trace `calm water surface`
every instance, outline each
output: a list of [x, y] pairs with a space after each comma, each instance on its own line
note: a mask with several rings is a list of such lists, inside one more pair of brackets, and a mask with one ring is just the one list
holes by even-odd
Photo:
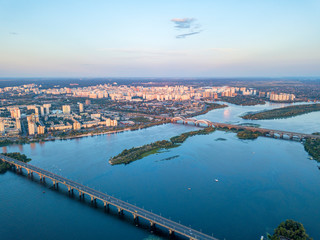
[[[218, 238], [230, 240], [257, 239], [274, 229], [283, 220], [291, 218], [302, 222], [313, 239], [320, 239], [320, 232], [318, 228], [320, 220], [320, 172], [315, 161], [310, 161], [300, 142], [261, 138], [253, 141], [237, 139], [234, 133], [228, 133], [217, 131], [209, 135], [191, 137], [179, 147], [150, 156], [128, 165], [112, 166], [108, 165], [108, 159], [125, 149], [168, 138], [197, 128], [190, 126], [167, 124], [137, 131], [72, 140], [3, 147], [1, 151], [19, 151], [32, 158], [32, 164], [105, 192], [187, 225], [213, 235]], [[112, 213], [104, 213], [100, 206], [96, 208], [91, 206], [88, 198], [85, 203], [67, 196], [66, 189], [61, 186], [59, 191], [53, 190], [48, 180], [46, 185], [40, 184], [37, 177], [33, 181], [10, 171], [0, 176], [0, 234], [2, 239], [165, 239], [165, 236], [154, 236], [146, 229], [136, 227], [130, 218], [122, 219]], [[284, 120], [245, 121], [238, 117], [246, 112], [274, 108], [280, 105], [270, 104], [252, 107], [241, 107], [229, 104], [228, 108], [216, 110], [199, 117], [215, 121], [238, 123], [250, 122], [259, 124], [263, 127], [292, 130], [299, 132], [313, 132], [320, 131], [319, 121], [320, 117], [319, 113], [312, 113]], [[216, 177], [220, 182], [215, 182]]]

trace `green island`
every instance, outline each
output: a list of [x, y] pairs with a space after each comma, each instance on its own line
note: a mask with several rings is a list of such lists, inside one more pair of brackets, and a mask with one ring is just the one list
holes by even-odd
[[293, 220], [287, 220], [284, 222], [280, 223], [280, 225], [274, 230], [274, 234], [272, 236], [268, 233], [268, 239], [271, 240], [313, 240], [308, 235], [303, 225], [300, 223]]
[[304, 143], [304, 147], [307, 152], [317, 161], [320, 162], [320, 139], [312, 139], [308, 138]]
[[205, 128], [200, 130], [183, 133], [181, 135], [175, 136], [170, 139], [170, 141], [164, 140], [159, 141], [148, 144], [138, 147], [134, 147], [130, 149], [126, 149], [124, 150], [119, 154], [111, 158], [110, 158], [109, 162], [111, 165], [122, 164], [128, 164], [132, 162], [143, 158], [149, 155], [157, 153], [159, 150], [164, 149], [168, 149], [172, 148], [177, 147], [182, 143], [189, 137], [197, 135], [205, 135], [211, 133], [215, 131], [215, 128], [211, 127], [210, 127]]
[[256, 139], [260, 136], [262, 136], [262, 134], [258, 132], [254, 132], [246, 130], [242, 131], [238, 131], [237, 133], [237, 137], [240, 139], [247, 139], [251, 140]]
[[254, 96], [240, 95], [236, 95], [238, 96], [230, 97], [221, 97], [221, 100], [225, 102], [231, 103], [237, 105], [248, 106], [261, 105], [265, 104], [265, 101], [262, 99]]
[[[1, 154], [18, 160], [23, 162], [27, 162], [31, 161], [31, 158], [28, 158], [25, 154], [17, 153], [19, 152], [15, 152], [11, 153], [3, 153]], [[0, 173], [4, 173], [11, 167], [8, 163], [1, 161], [0, 162]]]
[[241, 117], [244, 119], [257, 120], [274, 119], [287, 118], [304, 114], [317, 111], [320, 111], [320, 104], [305, 104], [301, 105], [297, 105], [280, 108], [259, 112], [253, 113], [249, 113]]

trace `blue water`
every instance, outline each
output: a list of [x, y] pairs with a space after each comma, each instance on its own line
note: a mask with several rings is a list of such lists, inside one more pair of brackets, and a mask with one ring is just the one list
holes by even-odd
[[[318, 224], [320, 220], [320, 207], [318, 203], [320, 198], [320, 172], [315, 161], [309, 160], [302, 143], [261, 137], [253, 141], [237, 139], [236, 134], [217, 131], [209, 135], [191, 137], [179, 147], [153, 155], [127, 165], [110, 166], [107, 160], [124, 149], [171, 137], [197, 128], [190, 126], [167, 124], [137, 131], [90, 137], [80, 139], [4, 147], [2, 151], [12, 152], [19, 151], [32, 158], [32, 164], [105, 192], [197, 229], [221, 239], [258, 239], [275, 228], [280, 222], [288, 218], [292, 218], [303, 223], [309, 235], [316, 239], [320, 239]], [[89, 199], [84, 202], [78, 200], [77, 193], [74, 198], [69, 197], [63, 185], [59, 191], [53, 190], [49, 180], [46, 185], [39, 183], [37, 176], [32, 180], [9, 171], [0, 176], [0, 222], [0, 239], [165, 239], [165, 236], [155, 236], [147, 229], [136, 227], [129, 215], [124, 219], [117, 217], [114, 210], [106, 214], [99, 203], [97, 208], [91, 206]], [[233, 122], [245, 122], [238, 117], [245, 112], [280, 105], [247, 107], [231, 106], [229, 108], [212, 111], [201, 117], [214, 121]], [[311, 126], [306, 126], [305, 121], [298, 118], [309, 118], [309, 114], [289, 119], [286, 125], [282, 120], [258, 121], [262, 126], [290, 130], [292, 123], [297, 130], [313, 132], [320, 130], [314, 115], [310, 121]], [[165, 160], [174, 156], [172, 160]], [[220, 182], [215, 182], [216, 177]]]

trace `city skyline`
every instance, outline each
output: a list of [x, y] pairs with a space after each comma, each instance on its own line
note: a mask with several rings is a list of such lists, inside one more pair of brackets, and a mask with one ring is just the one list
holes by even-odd
[[95, 1], [91, 3], [71, 1], [67, 3], [60, 1], [49, 3], [32, 1], [27, 3], [7, 1], [0, 1], [2, 6], [0, 13], [3, 24], [0, 33], [0, 77], [247, 77], [320, 76], [320, 69], [320, 33], [316, 24], [320, 19], [318, 14], [320, 7], [319, 2], [312, 0], [302, 2], [298, 1], [269, 1], [264, 3], [252, 1], [226, 1], [222, 2], [202, 0], [197, 2], [165, 1], [154, 3], [144, 1], [108, 3], [101, 1]]

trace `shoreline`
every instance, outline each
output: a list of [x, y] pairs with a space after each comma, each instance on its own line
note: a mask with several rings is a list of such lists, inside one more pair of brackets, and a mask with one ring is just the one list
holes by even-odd
[[[168, 120], [164, 120], [162, 121], [148, 123], [150, 124], [143, 125], [140, 127], [135, 126], [127, 127], [121, 129], [115, 130], [109, 130], [105, 132], [92, 133], [88, 132], [90, 133], [81, 134], [73, 136], [58, 137], [54, 137], [39, 139], [25, 139], [9, 140], [5, 139], [1, 141], [0, 142], [0, 147], [4, 147], [12, 145], [22, 145], [26, 144], [44, 142], [60, 140], [69, 140], [82, 138], [92, 136], [121, 133], [121, 132], [130, 131], [140, 130], [142, 129], [160, 125], [170, 123], [170, 121]], [[202, 115], [214, 110], [217, 109], [228, 107], [228, 105], [224, 104], [210, 103], [206, 103], [206, 108], [205, 108], [199, 112], [190, 115], [187, 117], [193, 117]], [[6, 141], [7, 141], [7, 143], [3, 143]]]

